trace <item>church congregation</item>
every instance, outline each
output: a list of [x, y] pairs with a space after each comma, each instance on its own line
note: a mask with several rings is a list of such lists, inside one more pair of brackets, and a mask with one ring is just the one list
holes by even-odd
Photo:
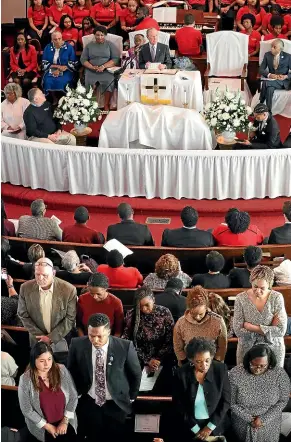
[[[134, 212], [129, 203], [122, 203], [117, 207], [118, 223], [109, 225], [102, 233], [87, 225], [90, 215], [85, 207], [76, 208], [74, 216], [75, 224], [67, 225], [61, 230], [55, 221], [46, 216], [46, 203], [41, 199], [31, 203], [31, 215], [20, 216], [17, 229], [8, 218], [3, 200], [1, 214], [2, 239], [1, 246], [2, 270], [7, 276], [2, 282], [1, 306], [2, 310], [2, 389], [14, 384], [24, 419], [17, 429], [21, 441], [50, 441], [56, 438], [68, 442], [96, 442], [100, 436], [120, 440], [135, 440], [126, 422], [130, 413], [138, 413], [139, 401], [149, 388], [152, 397], [166, 396], [171, 400], [171, 414], [165, 413], [166, 428], [151, 432], [166, 441], [212, 440], [208, 437], [222, 437], [228, 442], [253, 442], [253, 435], [260, 442], [279, 442], [290, 440], [281, 433], [281, 416], [290, 413], [291, 382], [288, 376], [291, 360], [284, 340], [291, 332], [290, 288], [291, 284], [291, 200], [285, 200], [282, 210], [282, 225], [263, 233], [252, 223], [249, 213], [231, 207], [225, 215], [225, 221], [209, 230], [198, 229], [199, 215], [195, 207], [185, 206], [181, 212], [181, 228], [165, 229], [162, 235], [162, 245], [168, 246], [154, 265], [154, 273], [144, 274], [142, 261], [136, 260], [135, 267], [116, 249], [106, 253], [106, 263], [84, 255], [78, 256], [76, 246], [102, 246], [106, 240], [116, 239], [127, 247], [157, 248], [148, 226], [135, 221]], [[17, 332], [13, 346], [7, 339], [16, 324], [29, 334], [29, 341], [19, 354]], [[185, 251], [208, 250], [204, 264], [202, 257], [193, 263], [179, 260], [175, 255], [177, 250]], [[285, 249], [285, 258], [273, 262], [263, 257], [264, 244]], [[232, 261], [230, 269], [224, 250], [230, 247], [234, 256], [236, 248], [242, 247], [243, 261]], [[30, 241], [25, 263], [15, 242], [16, 234], [21, 242]], [[237, 288], [234, 305], [222, 293], [231, 287]], [[57, 239], [53, 247], [62, 256], [60, 261], [44, 243]], [[152, 386], [143, 389], [144, 377], [156, 380]], [[237, 340], [236, 357], [231, 346], [232, 340]], [[29, 365], [21, 369], [22, 357]], [[6, 426], [2, 431], [2, 439], [9, 430]], [[67, 240], [68, 248], [62, 252]]]
[[1, 200], [1, 441], [6, 442], [271, 442], [291, 442], [291, 28], [291, 0], [2, 0]]

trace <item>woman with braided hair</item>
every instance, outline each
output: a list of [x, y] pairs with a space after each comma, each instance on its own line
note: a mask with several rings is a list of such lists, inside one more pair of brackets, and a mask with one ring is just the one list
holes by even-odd
[[172, 345], [174, 321], [171, 313], [168, 308], [155, 304], [155, 298], [151, 288], [144, 287], [137, 290], [135, 295], [134, 308], [128, 311], [125, 320], [125, 325], [124, 332], [122, 337], [129, 340], [132, 340], [137, 352], [142, 368], [146, 366], [150, 372], [155, 372], [164, 361], [173, 354], [173, 343]]
[[233, 326], [235, 334], [238, 338], [237, 353], [237, 364], [242, 363], [244, 355], [256, 344], [267, 344], [274, 351], [279, 366], [284, 367], [285, 350], [284, 337], [287, 327], [287, 316], [282, 294], [273, 290], [274, 273], [272, 269], [266, 266], [257, 265], [252, 271], [250, 276], [250, 280], [252, 288], [237, 295], [235, 300]]
[[214, 358], [219, 361], [223, 361], [224, 360], [227, 348], [227, 331], [225, 323], [222, 317], [209, 309], [209, 305], [208, 292], [203, 287], [198, 285], [189, 291], [187, 297], [187, 309], [184, 315], [177, 322], [174, 329], [173, 341], [174, 343], [174, 350], [180, 366], [186, 362], [187, 362], [187, 358], [185, 349], [188, 343], [194, 338], [198, 338], [202, 337], [214, 342], [216, 345], [216, 352]]

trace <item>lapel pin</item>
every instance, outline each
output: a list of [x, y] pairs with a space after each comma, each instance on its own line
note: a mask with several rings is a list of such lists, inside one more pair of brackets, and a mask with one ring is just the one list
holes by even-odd
[[114, 360], [113, 356], [110, 356], [108, 365], [112, 366], [113, 360]]

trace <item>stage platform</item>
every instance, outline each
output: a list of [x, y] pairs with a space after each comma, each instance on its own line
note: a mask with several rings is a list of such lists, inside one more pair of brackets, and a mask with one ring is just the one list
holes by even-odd
[[2, 137], [2, 167], [1, 172], [2, 182], [51, 191], [68, 191], [72, 194], [142, 197], [163, 199], [171, 197], [177, 199], [185, 198], [194, 199], [245, 199], [287, 196], [291, 196], [291, 149], [252, 151], [171, 151], [124, 149], [106, 149], [91, 147], [77, 147], [50, 145]]

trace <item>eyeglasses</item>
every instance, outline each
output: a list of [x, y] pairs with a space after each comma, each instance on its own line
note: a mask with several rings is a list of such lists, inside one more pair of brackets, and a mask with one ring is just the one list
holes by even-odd
[[252, 365], [250, 362], [250, 366], [252, 369], [263, 370], [268, 368], [268, 364], [264, 365]]
[[48, 266], [52, 268], [54, 267], [50, 264], [46, 262], [41, 262], [39, 263], [35, 263], [35, 267], [41, 267], [39, 266], [44, 267]]

